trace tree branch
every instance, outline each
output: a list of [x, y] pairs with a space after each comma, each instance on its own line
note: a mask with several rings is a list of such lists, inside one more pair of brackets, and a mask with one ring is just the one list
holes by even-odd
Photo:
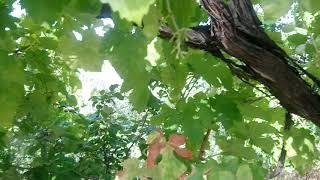
[[[297, 69], [288, 62], [288, 55], [270, 39], [264, 31], [250, 1], [248, 0], [230, 0], [228, 4], [222, 0], [201, 0], [203, 6], [208, 13], [211, 19], [211, 26], [201, 26], [187, 30], [187, 38], [186, 42], [189, 47], [203, 50], [208, 52], [217, 57], [222, 59], [239, 78], [239, 73], [246, 73], [250, 78], [258, 81], [266, 86], [275, 97], [279, 100], [281, 105], [289, 111], [310, 120], [320, 127], [320, 96], [314, 93], [311, 88], [300, 75], [298, 70], [307, 73], [299, 68]], [[169, 28], [162, 26], [160, 29], [159, 37], [166, 39], [173, 36]], [[236, 64], [224, 58], [221, 51], [225, 52], [241, 61], [245, 66]], [[318, 80], [307, 74], [316, 83]]]

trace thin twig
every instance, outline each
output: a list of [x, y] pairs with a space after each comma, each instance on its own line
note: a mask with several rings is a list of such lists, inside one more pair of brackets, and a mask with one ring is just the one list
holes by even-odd
[[212, 129], [208, 129], [204, 137], [203, 138], [202, 143], [200, 148], [199, 157], [198, 156], [199, 160], [204, 160], [205, 150], [207, 146], [209, 138], [209, 136], [211, 132]]
[[183, 93], [183, 97], [186, 98], [188, 97], [192, 90], [195, 86], [197, 82], [197, 78], [193, 76], [190, 80], [190, 81], [187, 86], [185, 92]]
[[[272, 179], [280, 175], [284, 167], [286, 157], [287, 153], [286, 149], [285, 148], [286, 144], [285, 139], [285, 137], [283, 137], [282, 147], [280, 156], [278, 162], [277, 166], [267, 177], [267, 179]], [[292, 115], [288, 110], [286, 113], [285, 119], [284, 132], [284, 133], [288, 132], [291, 128], [293, 124]]]
[[177, 31], [180, 29], [177, 23], [173, 14], [173, 12], [171, 8], [169, 0], [166, 0], [166, 4], [167, 10], [171, 19], [172, 22], [176, 32]]
[[265, 92], [259, 88], [258, 88], [253, 84], [248, 81], [247, 81], [243, 79], [239, 79], [250, 86], [254, 88], [266, 96], [266, 97], [271, 98], [272, 98], [272, 95], [269, 94]]
[[[132, 143], [129, 147], [126, 153], [126, 157], [125, 155], [124, 159], [128, 158], [129, 154], [129, 153], [131, 150], [131, 149], [135, 143], [139, 140], [140, 136], [140, 134], [138, 134], [134, 139], [132, 142]], [[149, 110], [148, 109], [145, 111], [145, 115], [142, 117], [141, 128], [143, 128], [145, 126], [147, 118], [149, 114]], [[138, 131], [139, 125], [136, 129], [136, 133]]]
[[291, 57], [288, 57], [288, 58], [293, 65], [304, 74], [308, 77], [316, 84], [319, 86], [320, 86], [320, 79], [315, 76], [304, 69], [295, 61], [297, 60]]

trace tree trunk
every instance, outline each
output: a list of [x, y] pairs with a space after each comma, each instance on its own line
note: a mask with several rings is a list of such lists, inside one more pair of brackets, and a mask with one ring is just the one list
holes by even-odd
[[[202, 5], [207, 11], [211, 19], [211, 26], [207, 26], [193, 29], [188, 32], [188, 40], [187, 44], [191, 47], [205, 50], [218, 57], [223, 58], [219, 50], [221, 50], [238, 59], [245, 64], [245, 68], [241, 68], [247, 73], [256, 80], [268, 87], [271, 93], [279, 100], [281, 105], [289, 111], [310, 120], [320, 127], [320, 96], [312, 91], [310, 87], [301, 77], [295, 68], [288, 64], [289, 56], [268, 37], [264, 31], [261, 23], [257, 17], [250, 0], [230, 0], [228, 4], [221, 0], [202, 0]], [[169, 29], [161, 27], [159, 36], [163, 38], [168, 38], [173, 35]]]

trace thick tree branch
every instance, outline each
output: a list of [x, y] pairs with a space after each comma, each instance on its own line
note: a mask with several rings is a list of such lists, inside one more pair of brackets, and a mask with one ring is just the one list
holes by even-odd
[[[202, 5], [207, 11], [211, 19], [211, 27], [205, 26], [193, 29], [187, 32], [187, 43], [190, 47], [204, 50], [209, 52], [213, 55], [220, 58], [226, 62], [232, 71], [236, 69], [250, 74], [250, 77], [260, 82], [269, 88], [270, 92], [280, 101], [281, 105], [291, 112], [310, 120], [320, 127], [320, 96], [314, 93], [311, 88], [302, 78], [297, 70], [288, 63], [289, 56], [269, 38], [264, 31], [258, 18], [251, 4], [250, 0], [230, 0], [228, 4], [222, 0], [202, 0]], [[243, 62], [246, 66], [236, 67], [232, 62], [228, 62], [222, 55], [220, 49]], [[163, 26], [160, 30], [160, 37], [165, 39], [173, 36]]]
[[204, 7], [208, 12], [212, 20], [212, 30], [216, 39], [220, 42], [222, 49], [231, 55], [237, 58], [243, 62], [253, 70], [259, 78], [258, 80], [269, 88], [272, 94], [279, 99], [281, 104], [289, 111], [313, 121], [316, 125], [320, 126], [320, 97], [312, 92], [310, 87], [300, 76], [296, 69], [289, 65], [287, 61], [288, 55], [269, 38], [261, 27], [261, 23], [257, 17], [249, 0], [231, 0], [227, 6], [223, 0], [202, 0]]
[[[240, 65], [229, 59], [225, 58], [218, 47], [218, 42], [210, 36], [210, 26], [200, 26], [187, 30], [186, 34], [187, 38], [186, 36], [187, 41], [185, 43], [191, 48], [203, 50], [209, 53], [225, 62], [233, 74], [237, 76], [238, 78], [243, 79], [247, 79], [247, 77], [254, 79], [259, 78], [257, 77], [251, 77], [255, 74], [248, 66]], [[162, 25], [159, 30], [159, 34], [158, 36], [163, 39], [171, 39], [174, 37], [174, 33], [168, 26]]]

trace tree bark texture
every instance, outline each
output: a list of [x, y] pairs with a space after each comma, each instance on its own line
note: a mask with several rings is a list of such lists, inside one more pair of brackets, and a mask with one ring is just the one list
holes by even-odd
[[[281, 105], [289, 111], [300, 116], [310, 120], [320, 127], [320, 96], [312, 91], [311, 87], [304, 81], [297, 70], [288, 63], [290, 57], [278, 46], [268, 36], [265, 32], [260, 21], [257, 16], [250, 0], [231, 0], [227, 3], [222, 0], [201, 0], [203, 6], [208, 13], [211, 19], [211, 26], [204, 26], [190, 29], [187, 34], [187, 43], [190, 47], [205, 50], [215, 56], [223, 59], [231, 69], [239, 68], [247, 73], [254, 79], [260, 82], [269, 88], [270, 92], [279, 100]], [[243, 62], [246, 65], [237, 67], [229, 63], [223, 56], [221, 50]], [[172, 33], [169, 28], [162, 26], [159, 35], [162, 38], [168, 38], [172, 37]]]

